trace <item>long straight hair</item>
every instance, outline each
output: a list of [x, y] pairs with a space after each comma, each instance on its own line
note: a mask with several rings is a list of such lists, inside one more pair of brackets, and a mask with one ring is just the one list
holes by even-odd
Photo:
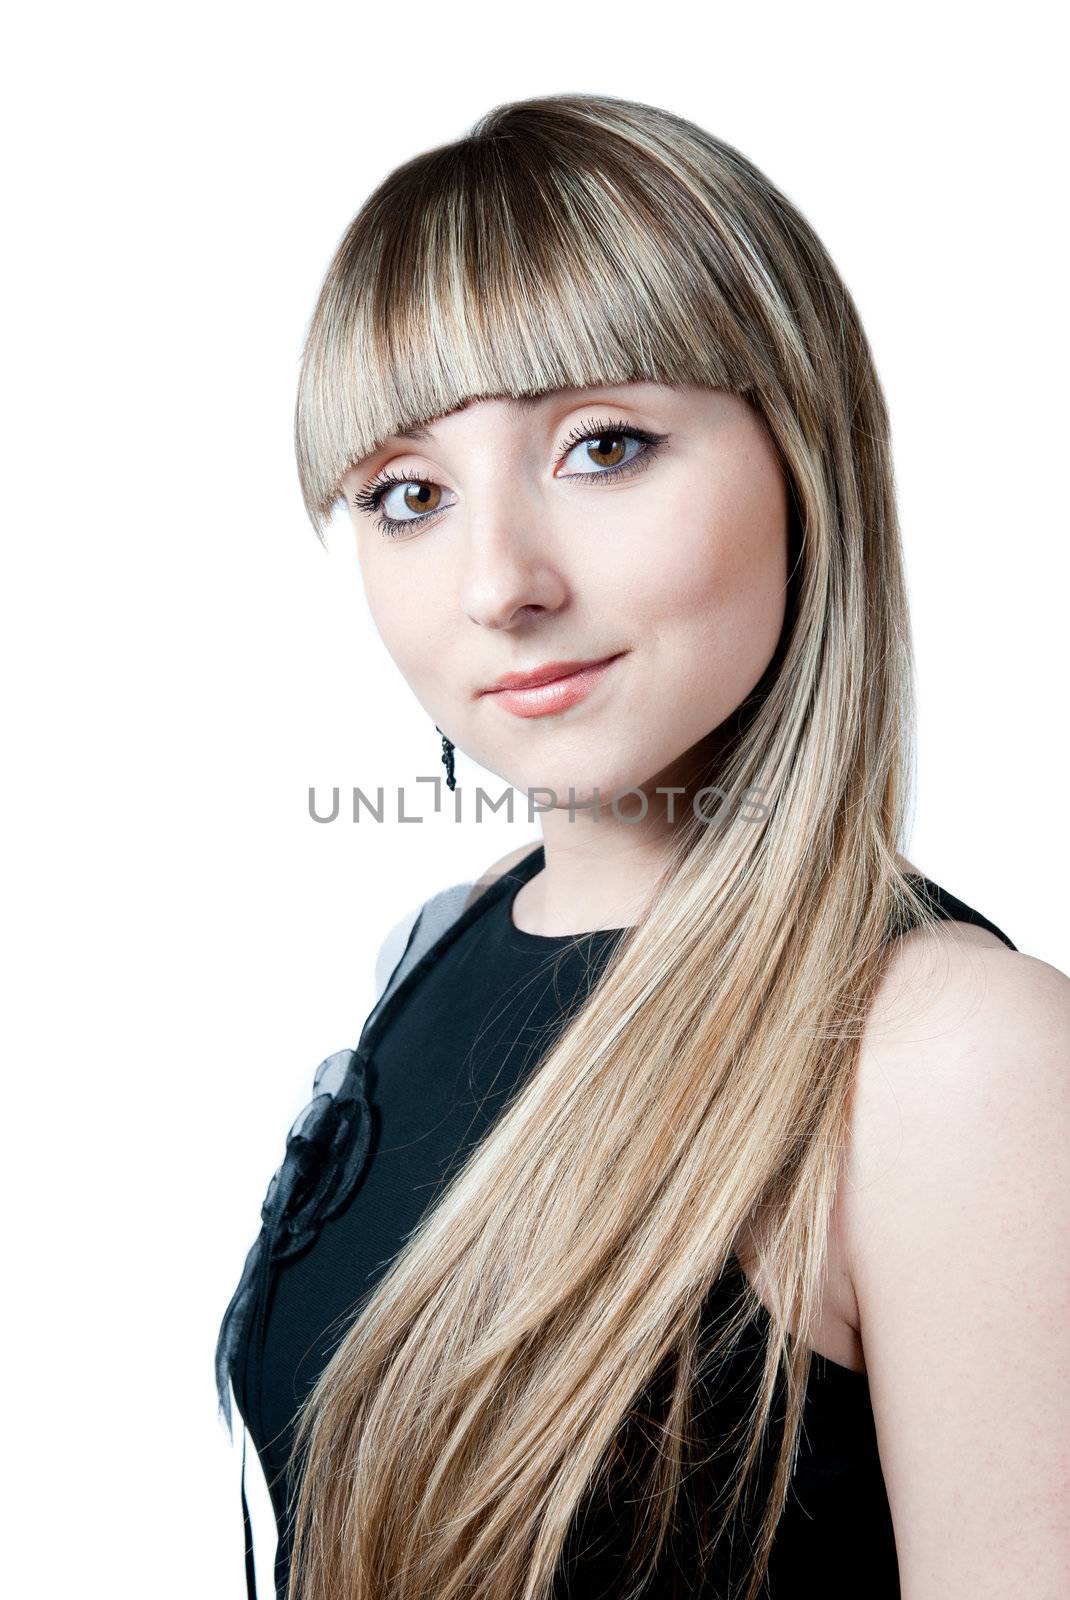
[[[635, 381], [701, 386], [742, 395], [766, 423], [789, 483], [797, 545], [784, 630], [770, 671], [736, 716], [716, 774], [725, 793], [761, 792], [763, 818], [726, 806], [710, 820], [683, 819], [648, 909], [616, 946], [598, 983], [370, 1293], [298, 1415], [291, 1467], [300, 1466], [288, 1600], [548, 1600], [571, 1527], [608, 1471], [638, 1400], [664, 1380], [666, 1403], [628, 1480], [639, 1509], [627, 1570], [637, 1595], [674, 1534], [701, 1374], [715, 1371], [747, 1323], [765, 1313], [760, 1370], [716, 1530], [691, 1553], [694, 1573], [752, 1497], [777, 1395], [785, 1402], [784, 1425], [743, 1585], [746, 1600], [758, 1594], [794, 1467], [861, 1030], [888, 955], [888, 928], [936, 921], [897, 859], [912, 792], [913, 676], [886, 407], [852, 296], [799, 210], [738, 151], [676, 114], [618, 98], [570, 93], [500, 105], [463, 138], [408, 160], [373, 191], [343, 236], [320, 291], [304, 349], [294, 426], [302, 495], [320, 538], [348, 469], [390, 434], [439, 417], [468, 399]], [[744, 1275], [731, 1313], [704, 1345], [702, 1308], [748, 1232], [765, 1304]]]

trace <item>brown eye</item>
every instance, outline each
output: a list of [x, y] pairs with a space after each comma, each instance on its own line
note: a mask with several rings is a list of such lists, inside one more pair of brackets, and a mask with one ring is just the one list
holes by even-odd
[[404, 492], [401, 497], [404, 508], [417, 514], [437, 509], [441, 496], [441, 485], [424, 482], [413, 482], [403, 485]]
[[625, 436], [618, 432], [604, 433], [599, 438], [588, 441], [586, 457], [597, 465], [611, 467], [617, 465], [625, 456], [626, 442]]
[[384, 532], [389, 528], [400, 528], [422, 524], [443, 507], [443, 486], [426, 479], [399, 479], [387, 488], [376, 489], [372, 509], [383, 508], [379, 523]]
[[654, 434], [625, 423], [606, 419], [592, 419], [578, 426], [570, 435], [557, 465], [566, 469], [557, 476], [590, 483], [614, 480], [649, 464], [658, 449], [668, 438], [668, 434]]
[[385, 537], [401, 538], [435, 520], [452, 502], [443, 500], [443, 487], [429, 478], [404, 476], [390, 472], [384, 472], [353, 496], [352, 505], [374, 519], [375, 525]]

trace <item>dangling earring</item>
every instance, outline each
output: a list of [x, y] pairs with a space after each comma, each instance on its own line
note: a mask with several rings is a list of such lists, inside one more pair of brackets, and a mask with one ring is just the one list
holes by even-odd
[[446, 769], [446, 784], [449, 790], [454, 791], [456, 784], [454, 773], [454, 745], [436, 724], [436, 731], [442, 735], [442, 761]]

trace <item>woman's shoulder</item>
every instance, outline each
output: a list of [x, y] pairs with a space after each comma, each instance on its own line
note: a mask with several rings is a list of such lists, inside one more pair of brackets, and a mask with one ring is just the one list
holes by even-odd
[[964, 1071], [972, 1061], [979, 1069], [994, 1053], [1019, 1052], [1026, 1032], [1035, 1040], [1057, 1024], [1070, 989], [1070, 978], [1057, 968], [1010, 945], [993, 923], [929, 879], [924, 879], [927, 899], [943, 913], [936, 925], [912, 927], [893, 940], [865, 1022], [859, 1066], [869, 1063], [877, 1069], [868, 1075], [878, 1080], [894, 1065], [899, 1079], [916, 1075], [920, 1085], [934, 1082], [929, 1068], [938, 1062], [949, 1069], [957, 1061]]
[[[999, 1498], [1007, 1480], [1051, 1488], [1063, 1446], [1057, 1403], [1058, 1371], [1065, 1369], [1065, 1314], [1070, 1282], [1070, 977], [1042, 960], [1009, 948], [985, 928], [949, 919], [932, 928], [914, 928], [894, 942], [864, 1028], [852, 1099], [841, 1208], [842, 1237], [889, 1494], [906, 1574], [922, 1569], [944, 1532], [930, 1513], [954, 1484], [966, 1541], [981, 1548], [986, 1532], [1009, 1514]], [[1006, 1474], [985, 1471], [993, 1440], [999, 1440]], [[1033, 1511], [1016, 1502], [1012, 1515], [1028, 1527]]]
[[1041, 1110], [1047, 1093], [1070, 1081], [1070, 977], [1047, 962], [1011, 947], [983, 916], [977, 922], [957, 919], [955, 908], [975, 917], [970, 907], [926, 878], [930, 899], [942, 906], [943, 918], [933, 926], [913, 927], [893, 940], [863, 1028], [851, 1108], [851, 1192], [868, 1197], [859, 1207], [873, 1209], [878, 1195], [902, 1182], [912, 1160], [932, 1159], [932, 1141], [952, 1140], [962, 1156], [987, 1111], [1023, 1115]]

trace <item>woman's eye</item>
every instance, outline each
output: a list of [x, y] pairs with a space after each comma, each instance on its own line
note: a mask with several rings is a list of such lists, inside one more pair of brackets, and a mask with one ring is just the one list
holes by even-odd
[[388, 520], [394, 522], [416, 520], [441, 508], [443, 491], [442, 486], [426, 480], [415, 479], [394, 484], [379, 498], [378, 504], [384, 511]]
[[418, 477], [408, 478], [387, 472], [358, 492], [352, 502], [356, 508], [375, 518], [375, 524], [385, 537], [405, 537], [414, 528], [435, 519], [441, 510], [448, 508], [449, 502], [442, 502], [443, 491], [442, 486], [428, 479]]
[[627, 465], [644, 451], [644, 442], [636, 434], [619, 431], [609, 431], [583, 439], [568, 451], [563, 463], [566, 468], [573, 461], [573, 470], [563, 472], [559, 476], [568, 476], [591, 472], [600, 473]]
[[607, 418], [590, 418], [578, 426], [566, 440], [559, 466], [567, 468], [573, 463], [574, 470], [558, 471], [555, 476], [575, 480], [580, 483], [595, 484], [627, 476], [643, 470], [652, 464], [659, 450], [668, 441], [668, 434], [657, 434], [617, 419]]
[[[573, 470], [555, 472], [554, 476], [584, 483], [598, 483], [635, 473], [649, 466], [668, 437], [621, 422], [590, 419], [576, 428], [566, 441], [557, 468], [572, 464]], [[388, 471], [354, 495], [352, 505], [375, 518], [375, 525], [385, 537], [402, 538], [421, 526], [434, 520], [454, 502], [443, 500], [443, 486], [423, 477], [404, 477]]]

